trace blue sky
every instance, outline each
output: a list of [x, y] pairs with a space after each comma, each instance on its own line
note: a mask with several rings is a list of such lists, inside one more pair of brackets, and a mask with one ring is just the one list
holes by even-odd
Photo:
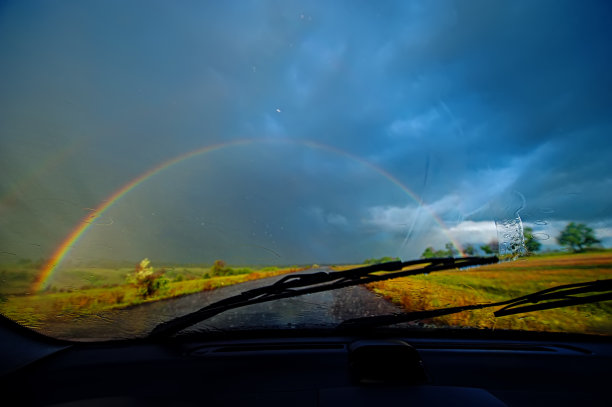
[[[459, 243], [482, 243], [496, 236], [494, 219], [519, 211], [522, 222], [535, 228], [546, 247], [554, 247], [554, 237], [569, 220], [589, 223], [608, 246], [612, 243], [611, 140], [612, 55], [609, 2], [539, 1], [502, 1], [271, 2], [39, 2], [17, 1], [0, 4], [0, 147], [1, 244], [4, 257], [46, 257], [82, 217], [124, 184], [162, 162], [194, 149], [248, 138], [268, 141], [218, 151], [177, 165], [139, 186], [108, 210], [76, 245], [71, 256], [88, 259], [158, 257], [164, 260], [209, 261], [222, 257], [231, 261], [292, 262], [357, 260], [378, 255], [418, 256], [426, 245], [443, 246], [451, 237]], [[422, 202], [418, 202], [382, 173], [389, 174]], [[314, 149], [303, 142], [327, 146]]]

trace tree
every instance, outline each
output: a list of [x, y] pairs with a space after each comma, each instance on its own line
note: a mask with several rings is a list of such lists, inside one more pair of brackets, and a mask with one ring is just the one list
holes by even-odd
[[458, 251], [453, 244], [454, 243], [449, 242], [445, 244], [445, 251], [447, 256], [450, 257], [455, 257], [458, 255]]
[[134, 273], [128, 276], [128, 281], [137, 287], [140, 295], [144, 298], [150, 297], [168, 284], [168, 279], [163, 274], [163, 270], [155, 273], [153, 268], [150, 264], [150, 260], [146, 258], [136, 265]]
[[476, 250], [472, 244], [468, 244], [464, 247], [463, 251], [466, 255], [471, 256], [475, 255], [476, 251]]
[[220, 260], [215, 260], [215, 261], [209, 272], [210, 277], [224, 276], [229, 274], [230, 269], [225, 262], [226, 261]]
[[437, 250], [430, 246], [425, 249], [425, 251], [421, 254], [421, 258], [432, 258], [453, 257], [459, 254], [458, 252], [451, 242], [445, 243], [445, 250]]
[[562, 246], [569, 247], [574, 252], [580, 252], [592, 246], [601, 243], [596, 237], [593, 229], [583, 224], [577, 224], [571, 221], [560, 234], [557, 238], [557, 242]]
[[529, 253], [534, 253], [540, 250], [541, 246], [540, 242], [534, 238], [533, 231], [534, 230], [530, 227], [526, 227], [523, 229], [525, 241], [525, 245], [528, 252]]
[[436, 253], [434, 248], [432, 247], [427, 247], [421, 255], [421, 258], [427, 259], [428, 258], [432, 258], [436, 257]]
[[480, 246], [480, 249], [486, 254], [493, 254], [499, 251], [499, 243], [495, 238], [488, 243], [485, 245]]

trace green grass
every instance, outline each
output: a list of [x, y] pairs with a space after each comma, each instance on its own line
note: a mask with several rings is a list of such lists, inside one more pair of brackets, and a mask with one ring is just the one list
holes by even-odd
[[[236, 274], [216, 277], [207, 277], [209, 269], [202, 267], [174, 267], [165, 269], [165, 276], [171, 281], [164, 290], [149, 298], [141, 298], [136, 287], [126, 283], [126, 276], [135, 269], [125, 267], [111, 268], [77, 267], [58, 272], [47, 291], [39, 293], [30, 293], [30, 287], [38, 272], [32, 265], [0, 265], [0, 312], [24, 325], [37, 328], [52, 320], [69, 321], [81, 315], [89, 315], [104, 311], [210, 290], [250, 280], [288, 273], [299, 269], [295, 268], [233, 269]], [[601, 279], [612, 278], [612, 251], [577, 254], [558, 254], [535, 256], [511, 262], [461, 271], [449, 271], [396, 279], [370, 284], [366, 287], [406, 310], [412, 311], [501, 301], [559, 285]], [[492, 329], [512, 329], [573, 332], [612, 335], [612, 301], [599, 303], [498, 318], [493, 317], [493, 309], [469, 311], [425, 321], [429, 324], [440, 326], [464, 326]], [[360, 265], [346, 265], [333, 268], [338, 269], [354, 268]]]
[[[536, 256], [505, 263], [461, 271], [449, 271], [396, 279], [370, 284], [367, 287], [408, 311], [414, 311], [455, 306], [502, 301], [559, 285], [612, 278], [612, 253], [608, 252], [571, 254], [548, 256]], [[604, 302], [497, 318], [493, 316], [494, 309], [467, 311], [458, 314], [440, 317], [425, 322], [435, 325], [444, 326], [466, 326], [493, 329], [512, 329], [600, 334], [612, 334], [612, 301]]]
[[151, 297], [143, 298], [135, 285], [126, 284], [126, 275], [134, 269], [120, 268], [116, 269], [84, 268], [64, 271], [53, 280], [53, 284], [45, 291], [38, 293], [31, 293], [30, 288], [36, 275], [36, 270], [20, 268], [16, 268], [10, 271], [4, 269], [2, 289], [0, 293], [0, 313], [28, 327], [39, 328], [47, 321], [70, 321], [84, 315], [92, 315], [104, 311], [129, 307], [143, 303], [161, 300], [214, 289], [247, 281], [284, 274], [301, 270], [297, 268], [274, 268], [260, 269], [238, 269], [238, 274], [218, 277], [206, 277], [207, 269], [197, 268], [176, 268], [172, 270], [166, 270], [165, 275], [171, 280], [167, 286]]
[[[46, 290], [51, 292], [62, 291], [70, 291], [95, 288], [108, 288], [125, 284], [127, 275], [134, 272], [134, 267], [105, 268], [101, 267], [76, 267], [74, 268], [61, 270], [54, 275]], [[0, 266], [0, 296], [27, 294], [31, 294], [31, 287], [39, 271], [36, 267], [29, 266], [5, 264]], [[167, 268], [159, 268], [170, 281], [179, 281], [199, 279], [208, 274], [209, 268], [201, 267], [171, 267]], [[242, 268], [238, 270], [240, 274], [250, 273], [258, 270]]]

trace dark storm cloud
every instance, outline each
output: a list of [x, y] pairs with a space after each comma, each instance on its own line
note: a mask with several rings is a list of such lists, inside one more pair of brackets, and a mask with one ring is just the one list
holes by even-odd
[[[453, 228], [463, 220], [492, 221], [494, 202], [525, 197], [524, 220], [538, 220], [543, 209], [551, 220], [605, 222], [611, 217], [610, 174], [612, 90], [609, 3], [579, 4], [571, 1], [505, 2], [479, 1], [444, 2], [410, 1], [379, 4], [367, 2], [297, 2], [173, 3], [157, 2], [43, 3], [13, 2], [0, 9], [0, 50], [5, 57], [0, 69], [1, 192], [9, 192], [20, 184], [13, 204], [4, 204], [2, 242], [24, 241], [20, 249], [30, 244], [23, 230], [45, 241], [47, 252], [83, 217], [83, 208], [96, 206], [118, 188], [159, 163], [194, 149], [248, 137], [267, 137], [279, 140], [313, 140], [370, 162], [389, 173], [421, 197]], [[347, 236], [365, 233], [374, 252], [383, 254], [390, 241], [403, 240], [411, 224], [437, 228], [435, 222], [387, 217], [397, 213], [415, 216], [416, 202], [383, 178], [376, 180], [358, 172], [359, 160], [340, 153], [310, 152], [298, 144], [286, 150], [271, 150], [303, 161], [280, 170], [270, 167], [257, 176], [254, 166], [248, 174], [258, 181], [242, 185], [247, 169], [234, 161], [206, 169], [219, 177], [199, 181], [227, 202], [222, 205], [196, 192], [197, 181], [186, 182], [188, 199], [156, 198], [167, 216], [180, 212], [194, 224], [168, 223], [162, 228], [167, 239], [191, 241], [202, 234], [201, 222], [212, 226], [211, 212], [226, 226], [241, 225], [235, 235], [228, 229], [225, 239], [233, 242], [261, 229], [243, 227], [255, 217], [273, 220], [286, 215], [284, 225], [303, 232], [302, 245], [321, 258], [364, 248]], [[116, 210], [154, 240], [156, 225], [147, 221], [154, 209], [143, 196]], [[372, 213], [394, 221], [386, 234], [373, 229]], [[204, 214], [189, 202], [219, 205], [234, 217], [213, 209]], [[246, 209], [243, 197], [257, 195], [256, 184], [267, 192]], [[274, 244], [265, 248], [300, 256], [288, 245]], [[42, 205], [40, 199], [63, 199], [54, 207]], [[303, 209], [286, 209], [300, 197]], [[341, 194], [335, 176], [348, 182]], [[30, 174], [29, 188], [23, 187], [24, 174]], [[47, 160], [63, 153], [62, 160]], [[279, 184], [265, 185], [266, 178]]]

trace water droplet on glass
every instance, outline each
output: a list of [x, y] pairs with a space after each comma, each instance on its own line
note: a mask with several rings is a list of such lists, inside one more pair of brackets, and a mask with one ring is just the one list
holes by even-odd
[[525, 246], [521, 220], [517, 213], [515, 213], [515, 218], [497, 219], [495, 223], [499, 238], [499, 254], [503, 257], [508, 257], [514, 259], [518, 258], [523, 253], [526, 251]]
[[544, 220], [537, 220], [533, 222], [535, 223], [533, 224], [538, 225], [547, 225], [548, 223]]
[[549, 235], [545, 233], [534, 233], [533, 236], [535, 239], [540, 240], [546, 240], [550, 239], [550, 235]]
[[554, 209], [550, 208], [540, 208], [540, 212], [546, 214], [551, 214], [555, 212]]

